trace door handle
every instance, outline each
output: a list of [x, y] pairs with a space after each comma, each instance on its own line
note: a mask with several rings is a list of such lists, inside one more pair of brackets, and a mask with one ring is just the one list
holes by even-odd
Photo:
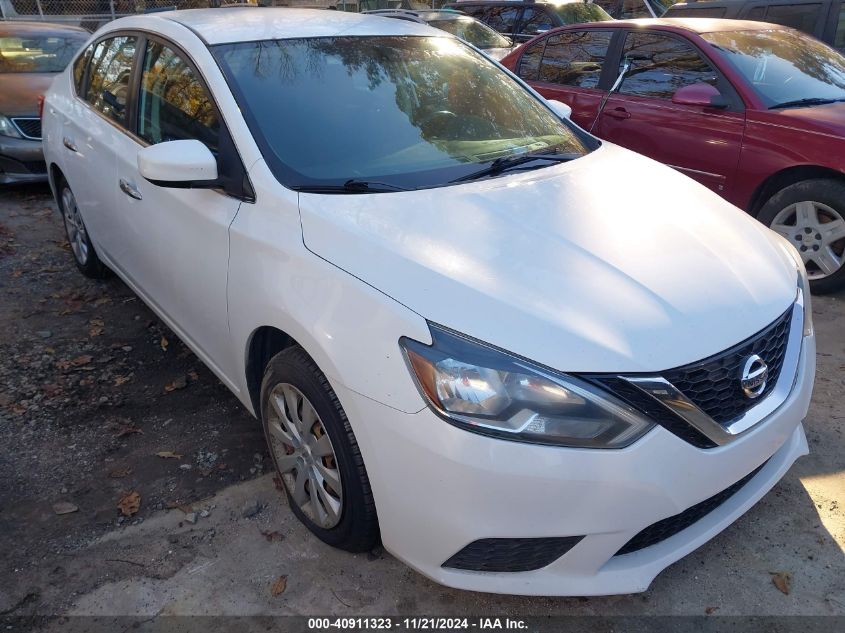
[[63, 145], [69, 150], [73, 152], [77, 152], [78, 151], [76, 146], [74, 142], [69, 138], [64, 136], [63, 141]]
[[120, 178], [119, 182], [119, 186], [122, 191], [127, 195], [132, 198], [137, 200], [141, 200], [142, 196], [135, 186], [125, 179]]
[[623, 108], [616, 108], [614, 109], [605, 111], [605, 114], [614, 118], [622, 120], [623, 119], [627, 119], [631, 117], [631, 115], [628, 111]]

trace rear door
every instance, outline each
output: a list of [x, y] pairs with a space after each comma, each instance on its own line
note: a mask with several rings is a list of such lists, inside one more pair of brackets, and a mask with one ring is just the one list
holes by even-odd
[[569, 30], [551, 35], [533, 44], [524, 51], [517, 68], [518, 74], [546, 98], [562, 101], [572, 107], [572, 120], [585, 129], [590, 130], [601, 100], [613, 78], [604, 65], [609, 48], [614, 40], [614, 34], [624, 35], [622, 31], [607, 29], [585, 29], [581, 30]]
[[[622, 55], [631, 61], [632, 67], [617, 93], [610, 96], [594, 131], [598, 136], [648, 156], [675, 168], [721, 194], [729, 195], [740, 153], [745, 124], [744, 107], [730, 84], [689, 41], [675, 34], [639, 30], [626, 32]], [[715, 86], [732, 104], [727, 108], [721, 109], [674, 104], [671, 98], [677, 89], [697, 83], [706, 83]]]
[[115, 213], [116, 197], [114, 151], [126, 133], [129, 82], [135, 58], [138, 38], [131, 34], [111, 34], [93, 45], [92, 53], [84, 53], [88, 65], [81, 63], [74, 67], [78, 95], [62, 118], [62, 146], [64, 171], [95, 247], [108, 263], [113, 263], [113, 254], [119, 254], [120, 231]]
[[242, 201], [219, 190], [163, 187], [147, 182], [138, 171], [138, 152], [146, 146], [174, 140], [195, 139], [206, 145], [217, 158], [219, 174], [226, 174], [235, 160], [242, 173], [242, 166], [217, 108], [200, 74], [182, 51], [172, 43], [146, 35], [139, 44], [140, 54], [134, 89], [132, 135], [124, 135], [115, 150], [116, 174], [112, 185], [118, 191], [116, 210], [121, 220], [120, 248], [122, 261], [126, 261], [125, 273], [145, 299], [154, 305], [181, 337], [188, 342], [220, 376], [223, 372], [216, 363], [228, 355], [227, 282], [228, 260], [228, 230]]

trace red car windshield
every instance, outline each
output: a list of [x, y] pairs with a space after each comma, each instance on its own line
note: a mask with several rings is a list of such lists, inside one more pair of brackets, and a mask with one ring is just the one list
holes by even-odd
[[769, 108], [809, 106], [845, 100], [845, 56], [819, 41], [796, 31], [783, 29], [773, 29], [706, 33], [702, 35], [744, 78]]

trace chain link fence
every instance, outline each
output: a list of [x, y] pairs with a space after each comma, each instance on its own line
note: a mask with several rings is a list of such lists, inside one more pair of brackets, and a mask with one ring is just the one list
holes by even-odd
[[129, 15], [181, 9], [204, 8], [214, 8], [246, 4], [269, 6], [302, 6], [307, 4], [311, 6], [327, 6], [329, 2], [322, 0], [0, 0], [0, 19], [9, 20], [32, 20], [67, 23], [95, 28], [108, 21]]

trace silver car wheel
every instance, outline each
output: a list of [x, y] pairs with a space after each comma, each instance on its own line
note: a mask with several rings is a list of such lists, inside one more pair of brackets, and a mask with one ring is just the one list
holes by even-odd
[[325, 529], [329, 529], [337, 525], [341, 519], [343, 506], [342, 483], [335, 450], [315, 408], [299, 389], [288, 383], [279, 383], [270, 391], [267, 424], [270, 448], [282, 480], [293, 500], [315, 524]]
[[74, 255], [79, 264], [83, 266], [87, 264], [89, 253], [87, 233], [72, 191], [66, 186], [62, 192], [62, 205], [63, 215], [69, 242]]
[[845, 219], [837, 210], [823, 203], [811, 201], [803, 201], [786, 206], [775, 217], [771, 224], [770, 228], [789, 240], [799, 251], [805, 264], [810, 279], [822, 279], [838, 271], [845, 260]]

